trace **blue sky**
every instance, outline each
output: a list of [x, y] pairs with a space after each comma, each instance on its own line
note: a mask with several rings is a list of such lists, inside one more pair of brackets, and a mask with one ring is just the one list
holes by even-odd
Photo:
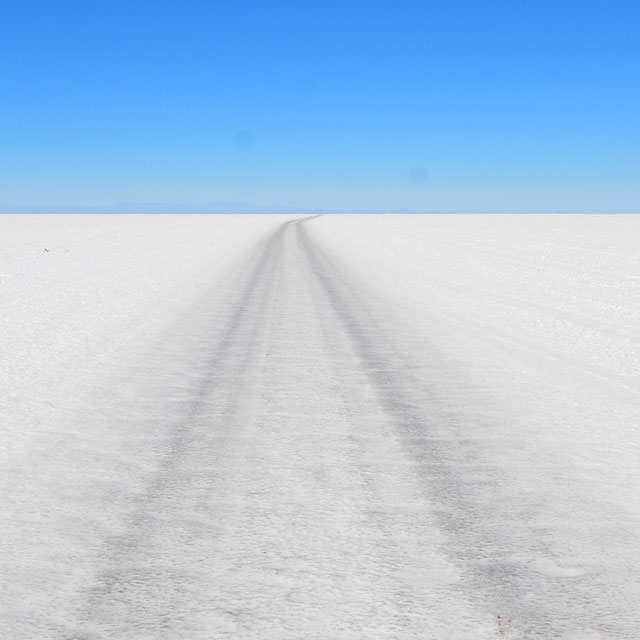
[[154, 1], [36, 2], [3, 2], [0, 48], [0, 207], [5, 210], [144, 208], [146, 202], [161, 207], [206, 208], [207, 203], [236, 202], [279, 210], [539, 211], [640, 212], [640, 6], [635, 2], [493, 2], [248, 2], [238, 3]]

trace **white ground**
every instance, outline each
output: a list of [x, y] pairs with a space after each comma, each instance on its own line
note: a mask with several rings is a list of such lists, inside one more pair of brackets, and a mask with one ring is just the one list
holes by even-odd
[[299, 221], [276, 216], [1, 216], [0, 227], [0, 637], [4, 639], [331, 639], [638, 638], [640, 613], [640, 216], [330, 216]]

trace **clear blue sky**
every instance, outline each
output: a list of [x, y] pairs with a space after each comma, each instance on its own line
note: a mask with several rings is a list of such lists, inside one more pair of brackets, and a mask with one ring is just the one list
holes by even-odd
[[631, 1], [443, 2], [250, 2], [111, 0], [85, 1], [4, 1], [0, 43], [0, 206], [45, 208], [58, 205], [100, 208], [120, 203], [202, 203], [230, 201], [307, 209], [345, 209], [441, 211], [640, 211], [640, 4]]

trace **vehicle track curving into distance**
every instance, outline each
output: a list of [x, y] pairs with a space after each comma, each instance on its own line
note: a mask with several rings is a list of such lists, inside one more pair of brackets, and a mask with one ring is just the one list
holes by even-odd
[[[579, 583], [557, 583], [522, 569], [513, 543], [552, 555], [526, 526], [526, 507], [511, 493], [500, 468], [486, 466], [482, 450], [458, 431], [454, 415], [426, 385], [410, 354], [410, 341], [400, 342], [390, 327], [368, 307], [362, 287], [337, 268], [314, 241], [308, 218], [285, 223], [256, 249], [228, 285], [223, 305], [205, 306], [165, 348], [182, 353], [184, 369], [177, 374], [173, 407], [164, 421], [139, 421], [139, 443], [149, 443], [145, 483], [126, 504], [118, 534], [107, 536], [98, 555], [100, 561], [78, 612], [59, 626], [57, 635], [69, 640], [167, 638], [317, 639], [380, 638], [561, 638], [580, 624], [609, 638], [615, 623], [598, 618], [598, 602], [588, 602]], [[455, 376], [433, 350], [432, 375], [450, 376], [454, 401]], [[165, 400], [149, 392], [149, 403]]]

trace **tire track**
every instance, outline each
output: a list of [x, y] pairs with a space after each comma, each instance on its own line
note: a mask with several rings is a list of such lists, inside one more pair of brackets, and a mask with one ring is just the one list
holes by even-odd
[[212, 342], [206, 316], [195, 323], [196, 334], [188, 338], [189, 350], [200, 342], [209, 346], [196, 357], [181, 403], [182, 419], [171, 425], [164, 440], [162, 459], [142, 494], [133, 502], [122, 534], [106, 541], [103, 558], [77, 624], [62, 636], [71, 640], [241, 637], [245, 640], [274, 640], [372, 638], [491, 638], [484, 622], [451, 587], [450, 568], [438, 548], [439, 537], [411, 470], [376, 400], [369, 404], [369, 384], [353, 351], [354, 342], [312, 274], [298, 235], [302, 220], [283, 225], [266, 243], [247, 274], [233, 286], [223, 332]]
[[[562, 578], [528, 568], [533, 559], [544, 558], [553, 567], [558, 556], [553, 540], [563, 540], [563, 535], [553, 529], [542, 529], [534, 524], [537, 517], [545, 512], [546, 505], [514, 491], [507, 472], [497, 464], [475, 424], [467, 435], [464, 423], [457, 424], [455, 402], [474, 401], [447, 391], [443, 401], [435, 392], [443, 387], [442, 381], [434, 381], [433, 374], [451, 379], [443, 385], [459, 383], [454, 372], [432, 350], [434, 362], [426, 363], [421, 375], [414, 374], [415, 360], [398, 346], [398, 325], [391, 332], [382, 319], [371, 314], [363, 300], [363, 285], [353, 286], [347, 274], [338, 271], [302, 223], [296, 229], [298, 244], [318, 285], [319, 294], [327, 299], [354, 347], [361, 366], [370, 379], [381, 404], [401, 435], [407, 454], [413, 458], [421, 471], [425, 500], [437, 506], [441, 528], [447, 538], [449, 555], [464, 572], [467, 596], [494, 614], [498, 633], [513, 638], [576, 638], [585, 633], [591, 638], [632, 638], [634, 625], [622, 589], [612, 601], [612, 593], [596, 598], [611, 588], [596, 575], [567, 571]], [[424, 353], [424, 347], [410, 336], [402, 346]], [[613, 601], [620, 610], [620, 616], [611, 615]]]
[[[257, 254], [240, 273], [237, 283], [231, 286], [222, 331], [209, 350], [197, 358], [197, 371], [190, 376], [200, 380], [181, 403], [180, 412], [184, 419], [172, 425], [171, 432], [162, 437], [162, 457], [146, 488], [132, 506], [122, 534], [105, 541], [104, 567], [96, 576], [86, 598], [86, 608], [79, 616], [77, 628], [63, 635], [70, 640], [92, 640], [98, 638], [113, 638], [113, 625], [136, 627], [136, 612], [130, 617], [130, 606], [136, 599], [132, 592], [143, 590], [143, 582], [152, 582], [160, 579], [157, 574], [146, 575], [136, 558], [162, 526], [161, 512], [167, 508], [163, 503], [167, 494], [176, 491], [176, 486], [190, 481], [181, 468], [201, 443], [203, 434], [202, 416], [216, 412], [219, 417], [213, 426], [223, 447], [218, 454], [223, 457], [234, 439], [224, 437], [242, 426], [239, 418], [242, 397], [228, 391], [230, 386], [241, 386], [260, 352], [260, 343], [264, 340], [265, 320], [269, 316], [273, 302], [272, 287], [277, 278], [283, 234], [289, 223], [284, 224], [258, 248]], [[172, 576], [161, 577], [166, 587]]]

